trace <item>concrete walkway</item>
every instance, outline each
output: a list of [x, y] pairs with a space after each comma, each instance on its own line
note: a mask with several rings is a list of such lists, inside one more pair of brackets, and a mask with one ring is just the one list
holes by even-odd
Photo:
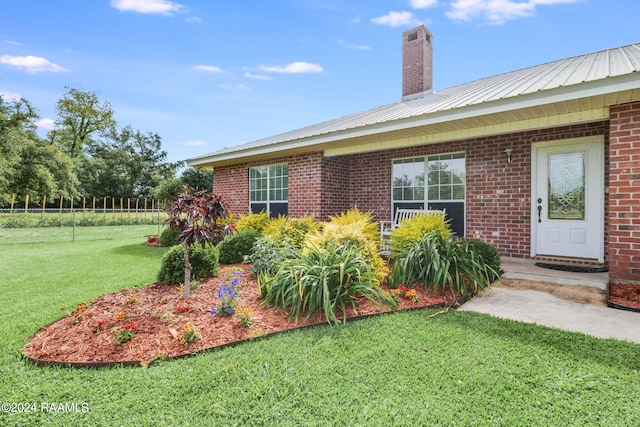
[[[581, 303], [557, 297], [543, 291], [527, 289], [511, 289], [496, 283], [491, 290], [476, 296], [458, 309], [462, 311], [474, 311], [502, 318], [547, 326], [569, 331], [579, 332], [601, 338], [613, 338], [640, 344], [640, 313], [621, 310], [599, 305]], [[597, 288], [598, 292], [606, 291], [608, 280], [607, 273], [572, 273], [535, 267], [534, 261], [504, 258], [502, 265], [504, 272], [503, 279], [523, 280], [536, 283]]]

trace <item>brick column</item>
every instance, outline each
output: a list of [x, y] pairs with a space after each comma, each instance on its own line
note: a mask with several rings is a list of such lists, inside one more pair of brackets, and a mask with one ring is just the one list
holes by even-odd
[[610, 219], [609, 224], [609, 278], [612, 283], [640, 283], [640, 103], [633, 103], [611, 107], [610, 116], [610, 140], [609, 153], [610, 179], [609, 202]]

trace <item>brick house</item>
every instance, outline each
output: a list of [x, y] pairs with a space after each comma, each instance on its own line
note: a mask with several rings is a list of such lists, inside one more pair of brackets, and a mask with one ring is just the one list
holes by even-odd
[[432, 35], [423, 25], [402, 34], [403, 64], [402, 100], [395, 103], [187, 160], [189, 166], [214, 168], [214, 192], [223, 195], [234, 213], [268, 211], [272, 216], [281, 213], [296, 217], [310, 214], [321, 220], [355, 206], [364, 211], [372, 211], [377, 220], [390, 220], [396, 207], [445, 208], [457, 235], [480, 239], [495, 245], [504, 256], [608, 265], [611, 283], [640, 282], [640, 43], [574, 57], [474, 81], [437, 92], [432, 91]]

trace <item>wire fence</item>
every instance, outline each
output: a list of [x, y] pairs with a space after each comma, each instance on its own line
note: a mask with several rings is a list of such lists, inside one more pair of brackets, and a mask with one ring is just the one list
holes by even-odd
[[[11, 239], [11, 235], [56, 235], [60, 238], [75, 241], [78, 231], [85, 227], [110, 226], [145, 225], [154, 225], [158, 235], [163, 222], [166, 217], [166, 211], [157, 200], [139, 199], [124, 199], [106, 198], [99, 200], [93, 198], [88, 202], [86, 198], [77, 200], [72, 199], [56, 201], [57, 207], [48, 206], [44, 198], [38, 207], [30, 206], [28, 196], [23, 203], [17, 204], [14, 197], [10, 206], [6, 208], [0, 208], [0, 237]], [[60, 228], [54, 232], [45, 232], [9, 233], [9, 229], [41, 229], [44, 228]]]

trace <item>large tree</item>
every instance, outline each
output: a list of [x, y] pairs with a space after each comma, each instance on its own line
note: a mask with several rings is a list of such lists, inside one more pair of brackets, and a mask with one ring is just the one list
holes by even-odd
[[173, 178], [180, 164], [166, 162], [167, 152], [161, 149], [161, 137], [157, 134], [149, 133], [145, 134], [128, 126], [118, 132], [114, 131], [106, 138], [100, 141], [92, 141], [87, 148], [87, 157], [78, 163], [78, 172], [85, 195], [100, 197], [128, 198], [133, 197], [147, 198], [152, 197], [153, 189], [166, 179]]
[[70, 158], [53, 145], [48, 143], [37, 136], [35, 129], [35, 120], [39, 117], [29, 102], [23, 99], [10, 102], [5, 102], [0, 96], [0, 204], [6, 204], [14, 194], [18, 200], [23, 201], [26, 195], [41, 201], [46, 196], [49, 200], [59, 197], [69, 197], [76, 194], [77, 181], [73, 172], [73, 166]]
[[101, 103], [97, 96], [94, 92], [87, 92], [72, 88], [66, 87], [67, 91], [57, 103], [56, 110], [58, 117], [56, 124], [56, 129], [50, 132], [49, 137], [55, 143], [67, 154], [74, 159], [81, 157], [83, 153], [83, 149], [95, 138], [106, 135], [114, 131], [116, 127], [113, 110], [108, 102]]

